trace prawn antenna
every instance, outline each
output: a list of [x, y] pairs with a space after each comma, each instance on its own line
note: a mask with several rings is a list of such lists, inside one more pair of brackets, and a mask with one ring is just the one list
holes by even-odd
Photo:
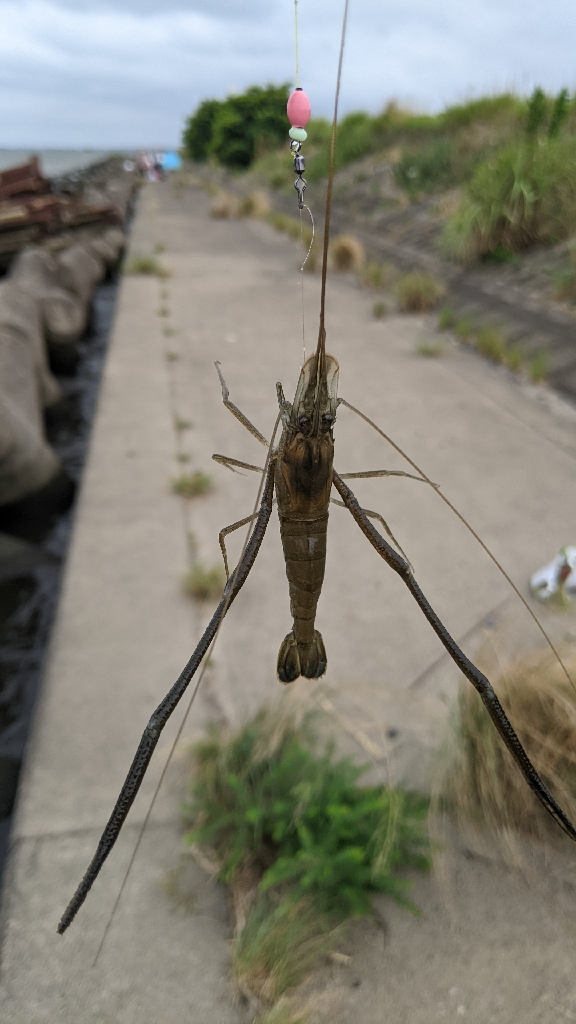
[[576, 685], [551, 638], [526, 600], [519, 589], [496, 557], [466, 519], [445, 495], [441, 491], [439, 485], [433, 483], [423, 470], [383, 431], [365, 414], [344, 399], [339, 397], [338, 403], [343, 405], [355, 413], [374, 429], [380, 436], [396, 450], [421, 477], [424, 481], [430, 485], [441, 499], [467, 529], [489, 557], [519, 599], [537, 627], [552, 652], [555, 656], [574, 692], [576, 693]]

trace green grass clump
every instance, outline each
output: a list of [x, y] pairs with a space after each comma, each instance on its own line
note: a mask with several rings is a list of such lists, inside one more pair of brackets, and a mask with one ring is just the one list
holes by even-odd
[[441, 341], [430, 341], [428, 342], [422, 342], [416, 346], [416, 354], [424, 357], [433, 358], [438, 358], [444, 353], [444, 347]]
[[516, 373], [521, 371], [524, 360], [522, 351], [519, 345], [512, 345], [507, 347], [505, 355], [504, 362], [508, 369]]
[[173, 492], [187, 498], [192, 498], [204, 495], [212, 489], [213, 485], [212, 477], [200, 470], [190, 474], [182, 474], [178, 477], [173, 479], [171, 485]]
[[192, 428], [192, 422], [185, 418], [175, 415], [174, 418], [174, 428], [177, 432], [181, 432]]
[[420, 272], [412, 272], [401, 277], [397, 287], [399, 307], [405, 312], [422, 312], [434, 309], [445, 295], [445, 290], [442, 284], [429, 274]]
[[454, 331], [456, 335], [461, 341], [466, 342], [473, 336], [475, 329], [473, 321], [470, 317], [466, 316], [458, 319], [454, 326]]
[[197, 562], [185, 575], [183, 579], [183, 590], [187, 596], [200, 600], [210, 600], [219, 598], [223, 590], [226, 580], [223, 567], [219, 565], [208, 568]]
[[539, 350], [529, 364], [529, 375], [533, 384], [541, 383], [546, 379], [548, 372], [548, 358], [545, 350]]
[[343, 917], [371, 912], [370, 894], [384, 891], [408, 907], [404, 883], [395, 873], [402, 867], [428, 868], [429, 858], [424, 818], [427, 812], [427, 799], [414, 793], [377, 786], [357, 785], [367, 766], [357, 767], [349, 759], [335, 760], [330, 746], [319, 753], [311, 727], [299, 733], [289, 720], [280, 727], [272, 712], [261, 711], [238, 733], [230, 738], [215, 729], [194, 748], [197, 772], [190, 788], [191, 798], [185, 813], [194, 826], [186, 838], [192, 843], [211, 843], [222, 862], [221, 879], [231, 882], [239, 870], [249, 864], [261, 875], [260, 889], [287, 892], [289, 902], [312, 898], [320, 911]]
[[385, 289], [391, 287], [396, 281], [399, 274], [393, 264], [389, 263], [379, 263], [371, 261], [364, 264], [361, 268], [358, 275], [361, 285], [377, 289]]
[[146, 275], [161, 276], [163, 268], [155, 255], [142, 255], [133, 257], [128, 263], [125, 269], [125, 274], [136, 275]]
[[475, 346], [478, 352], [486, 358], [497, 364], [501, 364], [506, 361], [507, 347], [506, 339], [503, 334], [498, 328], [492, 327], [482, 327], [478, 332], [475, 339]]
[[388, 310], [386, 303], [380, 301], [375, 303], [373, 307], [373, 315], [376, 319], [380, 319], [384, 318], [387, 314]]
[[455, 325], [455, 317], [454, 312], [450, 306], [444, 306], [441, 310], [438, 316], [438, 330], [445, 331], [452, 329]]

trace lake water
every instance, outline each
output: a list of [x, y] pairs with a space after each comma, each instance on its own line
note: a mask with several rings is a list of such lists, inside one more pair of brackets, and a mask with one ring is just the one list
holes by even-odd
[[20, 150], [0, 149], [0, 171], [10, 167], [25, 163], [29, 160], [32, 155], [38, 155], [42, 172], [48, 177], [53, 177], [89, 166], [110, 155], [111, 151], [103, 150], [70, 150], [56, 149]]

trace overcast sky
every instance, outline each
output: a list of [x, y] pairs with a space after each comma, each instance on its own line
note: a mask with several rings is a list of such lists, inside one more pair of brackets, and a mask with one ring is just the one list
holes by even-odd
[[[0, 0], [0, 147], [82, 147], [129, 148], [147, 145], [178, 145], [185, 116], [205, 97], [222, 98], [249, 85], [294, 80], [293, 0], [34, 0]], [[378, 112], [390, 98], [396, 98], [431, 112], [474, 95], [507, 89], [528, 93], [538, 83], [550, 91], [576, 87], [576, 6], [566, 0], [352, 0], [342, 88], [342, 111], [362, 109]], [[342, 4], [339, 0], [299, 0], [301, 83], [311, 98], [314, 115], [329, 115], [332, 104]]]

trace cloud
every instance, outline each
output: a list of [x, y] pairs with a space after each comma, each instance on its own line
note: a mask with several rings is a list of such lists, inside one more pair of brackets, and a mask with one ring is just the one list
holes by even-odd
[[[97, 146], [117, 148], [178, 143], [185, 118], [204, 97], [221, 97], [255, 83], [290, 81], [294, 75], [293, 4], [288, 0], [125, 0], [0, 0], [0, 86], [3, 98], [0, 114], [0, 138], [4, 146]], [[537, 83], [554, 92], [563, 86], [574, 87], [572, 42], [576, 28], [576, 10], [561, 0], [549, 0], [545, 8], [536, 0], [389, 0], [385, 5], [369, 0], [352, 0], [342, 88], [342, 111], [361, 108], [377, 112], [391, 96], [434, 111], [467, 95], [511, 88], [527, 93]], [[312, 99], [314, 112], [326, 116], [331, 112], [339, 41], [341, 9], [331, 0], [299, 0], [301, 80]]]

